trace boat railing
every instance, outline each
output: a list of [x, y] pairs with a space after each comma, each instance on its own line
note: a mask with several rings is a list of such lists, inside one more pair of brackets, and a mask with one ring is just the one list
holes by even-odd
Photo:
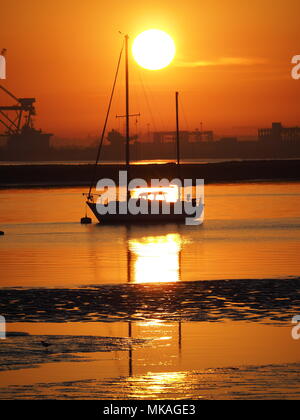
[[86, 196], [87, 200], [87, 201], [92, 202], [96, 201], [94, 199], [94, 197], [101, 197], [101, 194], [92, 193], [94, 194], [86, 193], [82, 193], [83, 196]]

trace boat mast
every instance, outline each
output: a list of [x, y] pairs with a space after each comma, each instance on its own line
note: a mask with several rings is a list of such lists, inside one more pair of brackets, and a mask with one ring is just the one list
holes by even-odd
[[128, 58], [128, 44], [129, 36], [125, 34], [125, 70], [126, 98], [126, 151], [125, 149], [127, 171], [129, 171], [130, 160], [129, 149], [130, 137], [129, 116], [129, 79]]
[[[130, 181], [130, 137], [129, 116], [130, 118], [129, 111], [129, 82], [128, 49], [128, 43], [129, 37], [127, 33], [125, 36], [125, 77], [126, 99], [126, 146], [125, 150], [126, 162], [127, 178], [129, 183]], [[130, 198], [130, 192], [127, 187], [127, 202]]]
[[176, 108], [176, 142], [177, 160], [177, 165], [180, 165], [180, 155], [179, 138], [179, 125], [178, 108], [178, 99], [179, 93], [177, 92], [175, 92]]
[[179, 124], [179, 120], [178, 101], [179, 93], [177, 92], [175, 92], [176, 110], [176, 145], [177, 163], [177, 173], [178, 179], [181, 179], [180, 160], [180, 139]]

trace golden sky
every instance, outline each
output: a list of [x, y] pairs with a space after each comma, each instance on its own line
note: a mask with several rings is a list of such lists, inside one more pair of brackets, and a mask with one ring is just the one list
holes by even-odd
[[[37, 97], [37, 113], [36, 126], [60, 136], [71, 137], [84, 137], [98, 133], [102, 127], [122, 39], [118, 31], [129, 33], [131, 40], [142, 31], [152, 28], [161, 29], [170, 34], [176, 43], [177, 54], [171, 66], [159, 71], [150, 71], [139, 68], [132, 58], [130, 63], [132, 88], [131, 112], [141, 112], [140, 130], [173, 129], [175, 125], [174, 108], [174, 91], [179, 90], [182, 107], [181, 128], [191, 130], [199, 127], [202, 120], [204, 128], [222, 132], [252, 132], [259, 127], [269, 126], [272, 121], [281, 121], [286, 125], [300, 125], [300, 80], [291, 79], [291, 57], [300, 53], [299, 34], [300, 0], [204, 0], [187, 0], [181, 3], [170, 0], [127, 0], [87, 0], [83, 1], [75, 0], [2, 0], [1, 5], [0, 48], [7, 47], [7, 78], [2, 84], [20, 97]], [[115, 120], [115, 113], [124, 113], [122, 70], [120, 77], [109, 127], [119, 128], [120, 122]], [[4, 104], [4, 97], [1, 93], [0, 102]]]

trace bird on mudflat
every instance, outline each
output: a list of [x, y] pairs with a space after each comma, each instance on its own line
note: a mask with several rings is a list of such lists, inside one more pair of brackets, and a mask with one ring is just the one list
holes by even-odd
[[41, 341], [41, 343], [43, 346], [43, 347], [47, 348], [51, 346], [51, 344], [47, 342], [43, 341]]

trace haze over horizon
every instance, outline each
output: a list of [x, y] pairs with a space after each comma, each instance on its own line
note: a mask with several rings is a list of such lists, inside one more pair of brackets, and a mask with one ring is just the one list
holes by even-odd
[[[131, 120], [133, 133], [137, 131], [174, 130], [174, 91], [179, 90], [181, 103], [181, 129], [193, 130], [203, 122], [204, 129], [211, 129], [220, 133], [237, 133], [237, 126], [241, 133], [251, 134], [255, 128], [269, 126], [274, 121], [280, 121], [285, 125], [299, 125], [300, 82], [291, 78], [291, 57], [300, 53], [297, 34], [300, 5], [296, 0], [253, 1], [250, 10], [247, 3], [234, 0], [224, 3], [216, 0], [202, 1], [191, 0], [185, 3], [175, 4], [171, 0], [139, 2], [135, 0], [125, 3], [119, 0], [113, 0], [108, 3], [91, 0], [85, 2], [65, 0], [62, 4], [57, 0], [39, 2], [32, 0], [22, 3], [16, 0], [1, 4], [2, 16], [0, 46], [7, 48], [7, 79], [1, 83], [18, 97], [35, 97], [37, 110], [36, 127], [54, 133], [56, 137], [75, 138], [85, 138], [97, 135], [102, 127], [122, 40], [118, 31], [129, 32], [132, 41], [140, 32], [150, 28], [162, 29], [172, 36], [176, 44], [177, 54], [172, 64], [163, 70], [151, 71], [139, 68], [131, 56], [130, 62], [131, 92], [131, 112], [141, 112], [137, 129]], [[108, 129], [114, 128], [122, 130], [123, 122], [115, 119], [115, 115], [124, 112], [124, 72], [122, 67]], [[1, 93], [0, 102], [4, 104], [13, 103], [13, 100]]]

